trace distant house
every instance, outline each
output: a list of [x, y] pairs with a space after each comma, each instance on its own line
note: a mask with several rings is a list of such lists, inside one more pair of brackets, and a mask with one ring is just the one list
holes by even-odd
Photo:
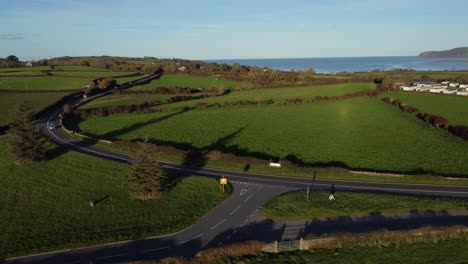
[[449, 87], [455, 88], [459, 86], [461, 84], [457, 83], [451, 83], [450, 82]]
[[186, 67], [184, 66], [182, 66], [178, 68], [178, 71], [182, 71], [182, 72], [186, 70]]
[[460, 83], [459, 88], [464, 89], [468, 88], [468, 84], [461, 84]]
[[458, 92], [455, 94], [463, 96], [468, 96], [468, 91], [464, 91], [466, 92]]
[[444, 81], [440, 83], [443, 85], [447, 85], [451, 82], [447, 81]]
[[28, 67], [32, 67], [33, 65], [34, 64], [30, 61], [29, 61], [25, 63], [25, 66]]

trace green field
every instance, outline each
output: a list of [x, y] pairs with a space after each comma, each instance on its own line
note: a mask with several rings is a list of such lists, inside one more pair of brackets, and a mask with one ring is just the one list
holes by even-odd
[[354, 215], [364, 215], [378, 212], [381, 213], [398, 212], [414, 210], [422, 211], [429, 210], [436, 210], [455, 209], [464, 211], [468, 211], [468, 200], [464, 199], [439, 198], [401, 195], [383, 194], [367, 193], [347, 192], [338, 190], [335, 194], [335, 201], [328, 201], [329, 192], [323, 191], [314, 191], [309, 193], [309, 201], [306, 200], [306, 191], [292, 192], [273, 199], [266, 203], [262, 208], [263, 214], [268, 218], [276, 220], [306, 220], [320, 218]]
[[446, 117], [451, 125], [468, 125], [468, 98], [461, 96], [451, 96], [434, 94], [402, 92], [394, 92], [385, 94], [380, 97], [392, 97], [400, 100], [408, 104], [419, 108], [422, 113], [430, 113]]
[[94, 108], [109, 107], [119, 105], [127, 105], [138, 104], [142, 103], [146, 101], [158, 100], [163, 101], [169, 98], [174, 95], [158, 94], [139, 94], [125, 95], [113, 94], [108, 96], [102, 97], [96, 100], [94, 100], [87, 104], [83, 105], [80, 109], [89, 109]]
[[468, 257], [466, 253], [468, 251], [468, 238], [460, 238], [460, 239], [411, 243], [392, 244], [385, 246], [363, 246], [323, 249], [315, 249], [311, 251], [283, 253], [278, 255], [272, 254], [262, 254], [254, 256], [236, 258], [226, 262], [222, 261], [217, 263], [253, 263], [300, 264], [298, 263], [344, 264], [357, 263], [355, 264], [368, 263], [376, 264], [399, 263], [424, 264], [431, 263], [445, 264], [452, 263], [468, 263]]
[[[255, 101], [256, 100], [267, 100], [272, 99], [279, 103], [283, 102], [287, 99], [301, 98], [305, 100], [311, 100], [316, 96], [335, 96], [360, 91], [369, 90], [375, 87], [375, 85], [371, 83], [359, 83], [355, 84], [349, 84], [327, 85], [300, 87], [288, 87], [269, 89], [265, 89], [241, 91], [235, 91], [223, 96], [217, 96], [203, 99], [176, 103], [172, 103], [170, 107], [174, 108], [186, 106], [194, 106], [200, 102], [212, 103], [216, 102], [220, 103], [247, 100]], [[88, 105], [84, 105], [83, 108], [90, 108], [119, 105], [125, 105], [145, 102], [143, 101], [158, 99], [160, 98], [165, 99], [175, 95], [159, 95], [155, 94], [139, 95], [130, 94], [126, 95], [113, 95], [97, 99]], [[150, 84], [159, 86], [159, 80], [155, 80]], [[130, 89], [135, 89], [142, 86], [138, 86]]]
[[[29, 165], [17, 166], [10, 158], [6, 150], [5, 139], [0, 139], [0, 225], [3, 229], [0, 233], [0, 258], [101, 243], [161, 235], [175, 232], [189, 226], [225, 198], [228, 194], [222, 194], [215, 180], [202, 177], [184, 177], [169, 193], [159, 200], [139, 201], [130, 199], [129, 195], [123, 187], [123, 178], [129, 170], [128, 165], [109, 161], [51, 146], [50, 161]], [[108, 197], [95, 207], [89, 207], [89, 201], [102, 199]]]
[[164, 74], [160, 79], [153, 81], [149, 84], [136, 87], [132, 88], [134, 90], [140, 90], [151, 89], [157, 87], [164, 87], [177, 86], [184, 87], [201, 88], [206, 89], [210, 88], [214, 85], [223, 85], [227, 88], [235, 88], [236, 82], [215, 77], [211, 76], [210, 77], [196, 76], [186, 75]]
[[85, 85], [91, 84], [92, 78], [66, 77], [44, 76], [39, 77], [0, 77], [0, 90], [19, 90], [23, 91], [46, 90], [78, 90]]
[[47, 92], [43, 93], [0, 93], [0, 113], [3, 113], [0, 116], [0, 124], [5, 124], [8, 119], [8, 113], [18, 104], [23, 100], [27, 101], [31, 106], [34, 111], [38, 111], [48, 106], [58, 100], [62, 97], [68, 94], [70, 92]]
[[315, 165], [337, 165], [360, 169], [372, 169], [390, 171], [428, 171], [451, 174], [468, 174], [468, 143], [441, 129], [434, 128], [408, 114], [402, 113], [399, 109], [389, 106], [377, 98], [364, 97], [334, 102], [314, 102], [309, 104], [229, 107], [198, 109], [185, 112], [178, 111], [161, 113], [112, 115], [104, 118], [92, 117], [79, 124], [80, 130], [111, 139], [121, 139], [128, 140], [150, 138], [155, 139], [161, 144], [200, 148], [220, 149], [232, 153], [250, 156], [263, 155], [284, 158], [288, 155], [294, 155], [304, 163]]

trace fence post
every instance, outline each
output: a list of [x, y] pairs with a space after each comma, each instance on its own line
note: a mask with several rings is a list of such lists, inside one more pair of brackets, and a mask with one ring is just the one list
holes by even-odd
[[300, 238], [299, 243], [299, 249], [300, 251], [305, 250], [304, 246], [304, 242], [303, 238]]
[[277, 253], [279, 252], [279, 248], [278, 241], [275, 241], [274, 244], [274, 252]]

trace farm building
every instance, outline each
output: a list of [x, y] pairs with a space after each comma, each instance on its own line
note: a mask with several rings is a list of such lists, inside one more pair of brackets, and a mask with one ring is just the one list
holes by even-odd
[[29, 61], [25, 63], [25, 66], [28, 67], [32, 67], [33, 65], [34, 64], [30, 61]]

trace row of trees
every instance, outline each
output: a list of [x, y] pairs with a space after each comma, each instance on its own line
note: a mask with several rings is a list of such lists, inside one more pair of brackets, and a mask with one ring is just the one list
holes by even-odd
[[399, 108], [403, 111], [410, 113], [416, 116], [420, 119], [432, 125], [437, 128], [442, 128], [447, 130], [454, 135], [462, 138], [468, 140], [468, 126], [455, 126], [449, 125], [448, 119], [442, 116], [432, 114], [428, 113], [423, 113], [417, 108], [413, 106], [407, 104], [397, 99], [387, 97], [382, 99], [385, 102]]

